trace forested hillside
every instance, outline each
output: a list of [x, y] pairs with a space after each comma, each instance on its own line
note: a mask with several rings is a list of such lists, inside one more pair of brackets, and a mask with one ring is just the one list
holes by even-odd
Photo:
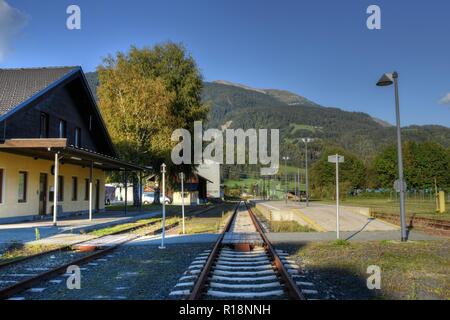
[[[387, 147], [395, 143], [395, 127], [388, 124], [367, 114], [358, 112], [349, 112], [334, 108], [323, 107], [305, 98], [287, 91], [268, 89], [256, 89], [223, 81], [204, 84], [203, 101], [210, 103], [210, 109], [208, 127], [219, 128], [226, 124], [231, 128], [257, 128], [280, 129], [282, 142], [281, 153], [290, 155], [294, 162], [301, 162], [303, 156], [298, 139], [302, 137], [310, 137], [320, 139], [312, 147], [313, 158], [317, 157], [324, 146], [335, 145], [354, 153], [366, 162], [373, 159], [376, 155]], [[404, 139], [418, 142], [433, 141], [442, 145], [446, 148], [450, 147], [450, 128], [442, 126], [431, 125], [427, 126], [411, 126], [403, 128]], [[96, 73], [88, 73], [87, 77], [95, 95], [98, 79]]]

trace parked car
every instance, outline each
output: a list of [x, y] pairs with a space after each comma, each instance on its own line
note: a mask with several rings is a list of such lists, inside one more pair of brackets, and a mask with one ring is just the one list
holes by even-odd
[[[151, 204], [153, 204], [155, 199], [155, 193], [153, 192], [144, 192], [142, 196], [142, 203], [146, 205]], [[165, 197], [165, 202], [166, 204], [170, 204], [172, 203], [172, 199], [170, 197], [166, 196]], [[161, 204], [162, 202], [163, 204], [163, 197], [161, 194], [159, 199]]]

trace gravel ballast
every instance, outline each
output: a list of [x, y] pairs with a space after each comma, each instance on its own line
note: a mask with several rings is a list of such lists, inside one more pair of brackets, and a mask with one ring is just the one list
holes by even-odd
[[93, 261], [89, 264], [81, 266], [81, 290], [68, 290], [66, 284], [68, 275], [60, 276], [35, 286], [33, 288], [45, 290], [32, 290], [15, 296], [15, 298], [22, 298], [28, 300], [158, 300], [169, 299], [169, 294], [174, 286], [195, 257], [204, 250], [211, 248], [210, 244], [169, 245], [164, 251], [155, 246], [123, 246], [114, 251], [109, 255]]

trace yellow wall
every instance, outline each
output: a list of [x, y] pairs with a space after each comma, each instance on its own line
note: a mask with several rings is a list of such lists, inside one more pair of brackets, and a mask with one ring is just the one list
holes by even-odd
[[[30, 157], [26, 157], [0, 152], [0, 169], [4, 169], [3, 176], [3, 198], [0, 207], [0, 219], [5, 218], [11, 218], [38, 215], [39, 209], [39, 185], [40, 173], [47, 173], [48, 184], [47, 191], [47, 214], [51, 214], [53, 202], [49, 202], [49, 196], [48, 191], [53, 190], [54, 182], [54, 177], [51, 173], [51, 168], [54, 162], [45, 160], [35, 160]], [[58, 203], [62, 208], [63, 212], [82, 212], [89, 210], [89, 202], [85, 200], [85, 179], [89, 177], [89, 168], [67, 164], [60, 165], [60, 170], [59, 175], [64, 176], [64, 201]], [[100, 180], [100, 200], [99, 202], [100, 210], [104, 210], [105, 184], [105, 176], [103, 171], [98, 169], [94, 169], [93, 180], [93, 207], [95, 211], [95, 184], [97, 179]], [[18, 187], [19, 171], [24, 171], [28, 173], [27, 186], [27, 199], [26, 203], [18, 203]], [[78, 177], [78, 194], [77, 201], [72, 201], [72, 177]]]
[[[196, 191], [194, 192], [183, 192], [185, 193], [185, 197], [184, 199], [185, 205], [197, 204], [198, 198], [198, 192]], [[182, 197], [181, 192], [174, 192], [173, 195], [173, 199], [172, 204], [175, 205], [182, 205]]]

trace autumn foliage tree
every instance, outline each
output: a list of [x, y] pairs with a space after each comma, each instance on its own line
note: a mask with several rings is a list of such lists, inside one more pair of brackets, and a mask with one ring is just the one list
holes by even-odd
[[[114, 56], [107, 57], [97, 69], [99, 76], [98, 98], [101, 111], [113, 140], [121, 157], [126, 160], [143, 165], [155, 167], [155, 172], [159, 172], [160, 165], [164, 162], [169, 165], [170, 174], [175, 175], [178, 168], [171, 166], [170, 155], [174, 144], [171, 140], [172, 133], [175, 129], [182, 128], [193, 130], [194, 121], [205, 120], [209, 109], [201, 102], [201, 96], [203, 81], [199, 70], [194, 60], [181, 44], [165, 43], [154, 47], [140, 49], [133, 47], [126, 53], [119, 52]], [[133, 175], [134, 194], [135, 204], [138, 204], [137, 176]]]

